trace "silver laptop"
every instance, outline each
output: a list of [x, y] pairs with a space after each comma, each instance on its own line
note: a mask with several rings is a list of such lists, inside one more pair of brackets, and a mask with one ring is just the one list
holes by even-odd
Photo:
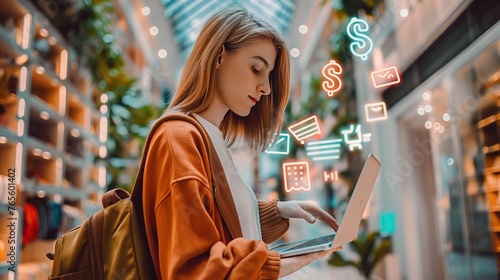
[[364, 211], [381, 168], [381, 164], [376, 157], [370, 154], [366, 160], [349, 202], [347, 208], [336, 233], [332, 234], [296, 242], [290, 242], [281, 244], [269, 249], [279, 252], [282, 258], [290, 257], [303, 254], [321, 251], [340, 246], [344, 246], [353, 240], [357, 235], [359, 225]]

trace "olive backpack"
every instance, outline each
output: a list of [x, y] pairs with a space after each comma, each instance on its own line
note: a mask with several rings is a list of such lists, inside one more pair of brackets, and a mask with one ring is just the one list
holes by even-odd
[[[49, 280], [126, 280], [130, 279], [139, 280], [153, 280], [157, 278], [150, 253], [145, 230], [142, 206], [142, 188], [144, 168], [147, 154], [153, 133], [161, 123], [170, 119], [189, 121], [199, 130], [203, 130], [202, 126], [192, 117], [182, 113], [169, 113], [157, 120], [152, 127], [145, 144], [140, 166], [131, 195], [125, 189], [113, 189], [104, 194], [102, 198], [103, 209], [93, 214], [79, 226], [65, 233], [55, 241], [55, 252], [46, 254], [48, 258], [53, 260], [52, 271]], [[217, 156], [213, 145], [205, 133], [201, 133], [206, 143], [208, 142], [210, 159], [219, 161], [213, 168], [218, 169], [222, 167]], [[216, 174], [212, 169], [213, 184], [217, 183]]]

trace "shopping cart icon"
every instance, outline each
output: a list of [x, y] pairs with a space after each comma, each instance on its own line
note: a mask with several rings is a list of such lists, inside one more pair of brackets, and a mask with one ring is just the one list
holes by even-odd
[[306, 139], [313, 136], [321, 134], [321, 132], [317, 117], [317, 116], [313, 115], [298, 122], [294, 124], [289, 126], [288, 129], [294, 138], [302, 144], [304, 144]]
[[372, 134], [370, 133], [365, 133], [363, 134], [361, 130], [361, 125], [357, 124], [355, 127], [352, 123], [349, 128], [341, 130], [341, 134], [343, 134], [344, 141], [349, 147], [349, 151], [353, 151], [355, 147], [362, 151], [362, 142], [370, 142]]

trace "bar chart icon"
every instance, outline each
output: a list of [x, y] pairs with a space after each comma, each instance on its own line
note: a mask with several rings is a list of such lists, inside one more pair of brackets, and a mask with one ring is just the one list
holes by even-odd
[[306, 143], [305, 142], [305, 139], [309, 138], [313, 136], [321, 134], [321, 132], [318, 121], [317, 116], [313, 115], [298, 122], [294, 124], [289, 126], [288, 129], [294, 138], [302, 144]]

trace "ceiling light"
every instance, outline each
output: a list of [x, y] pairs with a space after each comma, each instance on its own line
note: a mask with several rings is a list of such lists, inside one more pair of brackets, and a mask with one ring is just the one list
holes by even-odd
[[299, 28], [299, 32], [302, 34], [306, 34], [308, 31], [308, 27], [305, 25], [300, 25]]
[[158, 56], [161, 58], [166, 58], [168, 54], [166, 50], [164, 49], [160, 49], [158, 52]]
[[146, 16], [150, 14], [150, 8], [148, 6], [144, 6], [141, 11], [144, 16]]
[[300, 53], [299, 49], [295, 48], [292, 48], [290, 51], [290, 55], [295, 58], [299, 56], [300, 54]]
[[108, 95], [104, 93], [105, 94], [101, 94], [100, 99], [101, 103], [106, 103], [108, 100]]
[[45, 111], [41, 111], [40, 114], [40, 118], [44, 120], [46, 120], [50, 119], [50, 115], [49, 113]]
[[37, 66], [36, 69], [36, 73], [38, 74], [42, 74], [46, 71], [45, 70], [43, 66]]
[[400, 16], [403, 17], [407, 17], [409, 13], [408, 9], [401, 9], [400, 12]]
[[41, 28], [39, 32], [39, 34], [43, 37], [48, 37], [49, 35], [49, 31], [48, 33], [47, 29], [43, 28]]
[[72, 131], [70, 132], [71, 134], [74, 138], [78, 138], [80, 135], [80, 131], [77, 129], [74, 128], [70, 130]]
[[425, 112], [424, 108], [420, 107], [417, 109], [417, 113], [420, 115], [424, 115], [425, 113]]
[[153, 25], [150, 29], [150, 34], [154, 36], [155, 36], [157, 35], [159, 31], [158, 27], [154, 26]]

